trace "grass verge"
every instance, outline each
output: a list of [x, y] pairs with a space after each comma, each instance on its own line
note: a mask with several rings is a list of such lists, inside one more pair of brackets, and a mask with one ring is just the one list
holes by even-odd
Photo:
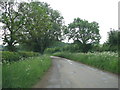
[[26, 58], [28, 59], [21, 61], [11, 63], [13, 64], [6, 63], [8, 64], [3, 64], [2, 69], [2, 87], [5, 88], [31, 88], [37, 81], [41, 79], [41, 78], [51, 65], [51, 60], [49, 56], [44, 55], [44, 56], [34, 57]]
[[118, 74], [119, 73], [120, 75], [120, 70], [118, 68], [118, 55], [115, 53], [110, 52], [96, 53], [98, 52], [94, 53], [76, 53], [62, 52], [58, 52], [60, 53], [56, 53], [52, 55], [57, 56], [73, 60], [78, 61], [85, 64], [95, 67], [99, 69], [107, 71]]
[[0, 89], [2, 89], [2, 65], [0, 61]]

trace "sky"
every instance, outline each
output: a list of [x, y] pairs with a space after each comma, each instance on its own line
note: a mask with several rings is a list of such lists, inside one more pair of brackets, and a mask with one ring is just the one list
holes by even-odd
[[[106, 41], [108, 36], [107, 33], [108, 32], [110, 31], [110, 28], [112, 28], [116, 30], [118, 29], [118, 4], [119, 0], [37, 0], [42, 2], [46, 2], [51, 5], [49, 6], [51, 7], [55, 10], [58, 10], [64, 18], [65, 24], [67, 25], [72, 22], [73, 22], [74, 18], [77, 18], [78, 17], [82, 19], [88, 20], [90, 22], [97, 21], [95, 22], [99, 23], [99, 27], [101, 38], [100, 42], [101, 44], [105, 42]], [[64, 41], [67, 42], [67, 40]], [[20, 0], [23, 1], [25, 0]]]

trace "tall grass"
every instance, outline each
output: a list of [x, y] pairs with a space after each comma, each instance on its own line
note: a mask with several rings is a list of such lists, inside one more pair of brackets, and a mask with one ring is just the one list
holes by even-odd
[[2, 87], [2, 65], [0, 61], [0, 90]]
[[65, 52], [61, 52], [59, 53], [55, 53], [54, 56], [64, 57], [65, 58], [81, 62], [82, 63], [93, 66], [94, 67], [96, 67], [100, 69], [114, 73], [120, 73], [120, 70], [118, 68], [118, 57], [117, 53], [107, 52], [97, 53], [99, 52], [93, 53], [73, 53]]
[[45, 55], [46, 56], [35, 57], [31, 57], [26, 59], [26, 60], [19, 61], [17, 62], [13, 62], [12, 64], [6, 63], [8, 64], [3, 64], [2, 69], [2, 87], [5, 88], [31, 88], [33, 84], [34, 85], [38, 80], [42, 79], [41, 78], [48, 69], [49, 68], [51, 64], [51, 60], [50, 57]]

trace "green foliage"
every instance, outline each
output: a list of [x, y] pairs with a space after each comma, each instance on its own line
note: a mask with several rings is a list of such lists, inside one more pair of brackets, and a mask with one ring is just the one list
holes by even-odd
[[99, 27], [97, 22], [93, 22], [89, 23], [87, 20], [83, 20], [79, 18], [75, 18], [73, 22], [74, 23], [70, 23], [68, 28], [69, 28], [70, 35], [69, 38], [72, 38], [74, 40], [78, 40], [83, 44], [94, 43], [98, 43], [100, 39], [99, 28], [98, 30]]
[[63, 16], [61, 16], [60, 12], [58, 10], [48, 9], [48, 12], [51, 18], [52, 22], [51, 35], [55, 41], [56, 40], [59, 41], [63, 40], [63, 35], [62, 37], [63, 29], [64, 25], [62, 24], [64, 23], [63, 20], [64, 19]]
[[58, 52], [66, 51], [69, 52], [81, 52], [80, 48], [79, 50], [79, 45], [77, 44], [67, 44], [60, 42], [62, 43], [58, 42], [54, 44], [56, 45], [54, 46], [53, 46], [50, 48], [45, 49], [44, 53], [51, 54]]
[[58, 52], [60, 53], [56, 53], [52, 55], [59, 56], [65, 58], [67, 58], [73, 60], [78, 61], [85, 64], [95, 67], [96, 67], [103, 70], [115, 73], [118, 73], [119, 72], [120, 74], [120, 70], [118, 71], [118, 57], [117, 53], [110, 52], [106, 52], [98, 53], [99, 52], [91, 53], [76, 53], [62, 52]]
[[114, 45], [118, 45], [118, 38], [119, 40], [118, 36], [118, 32], [120, 31], [116, 30], [112, 29], [114, 30], [112, 30], [109, 32], [108, 33], [108, 37], [109, 35], [108, 39], [108, 43], [113, 46]]
[[[24, 2], [18, 3], [6, 1], [0, 3], [0, 8], [3, 9], [1, 13], [2, 13], [2, 17], [1, 15], [0, 20], [3, 24], [4, 23], [3, 29], [4, 33], [3, 40], [5, 45], [7, 45], [6, 47], [8, 51], [17, 51], [16, 44], [23, 45], [23, 46], [27, 46], [28, 50], [35, 51], [35, 52], [39, 52], [43, 53], [45, 49], [52, 45], [53, 41], [60, 41], [62, 40], [63, 26], [63, 18], [58, 10], [53, 10], [47, 3], [41, 2], [29, 2], [31, 3]], [[15, 7], [17, 8], [14, 8]]]
[[45, 49], [44, 53], [47, 54], [51, 54], [62, 51], [59, 49], [61, 48], [55, 47], [57, 48], [49, 48]]
[[17, 50], [20, 51], [28, 51], [28, 52], [33, 50], [27, 46], [28, 45], [21, 43], [23, 44], [16, 45]]
[[2, 62], [4, 63], [9, 62], [18, 61], [25, 58], [30, 57], [39, 56], [40, 54], [39, 53], [31, 52], [21, 51], [23, 52], [13, 52], [7, 51], [4, 51], [0, 52], [1, 54], [2, 52]]
[[1, 21], [4, 25], [2, 28], [4, 33], [2, 34], [4, 34], [3, 37], [4, 35], [3, 39], [4, 43], [2, 44], [6, 45], [8, 46], [6, 46], [9, 51], [16, 51], [15, 45], [18, 43], [18, 38], [20, 35], [20, 30], [24, 22], [24, 18], [22, 17], [21, 13], [20, 13], [16, 10], [14, 8], [15, 5], [17, 5], [16, 3], [7, 1], [4, 1], [0, 3], [1, 13], [2, 13], [0, 19], [0, 23]]
[[109, 50], [112, 51], [118, 51], [118, 46], [119, 44], [118, 43], [120, 40], [118, 37], [118, 34], [120, 31], [116, 30], [112, 29], [114, 30], [112, 30], [109, 32], [108, 33], [108, 37], [109, 35], [108, 40], [109, 41], [107, 41], [109, 45]]
[[0, 46], [0, 51], [2, 51], [3, 50], [3, 46], [1, 44]]
[[17, 53], [19, 54], [19, 55], [24, 58], [31, 57], [39, 56], [40, 54], [35, 52], [31, 52], [21, 51]]
[[54, 41], [52, 45], [48, 48], [45, 49], [44, 53], [48, 54], [52, 54], [57, 52], [66, 51], [70, 51], [71, 46], [70, 48], [67, 47], [71, 44], [67, 43], [66, 43], [59, 41]]
[[[85, 47], [85, 45], [84, 47], [81, 43], [80, 46], [78, 43], [74, 43], [70, 44], [61, 42], [56, 42], [53, 44], [54, 45], [49, 48], [45, 49], [44, 53], [51, 54], [53, 53], [65, 51], [70, 52], [83, 52], [83, 49], [81, 48]], [[88, 50], [91, 46], [88, 44], [87, 44], [85, 50]]]
[[71, 45], [64, 46], [62, 49], [62, 51], [75, 52], [79, 52], [80, 51], [79, 46], [78, 44], [69, 44]]
[[99, 28], [98, 23], [97, 22], [93, 22], [89, 23], [87, 20], [83, 20], [79, 18], [75, 18], [73, 22], [69, 24], [68, 28], [68, 32], [66, 33], [69, 38], [69, 39], [73, 39], [75, 42], [76, 40], [79, 41], [81, 43], [82, 47], [81, 50], [82, 48], [82, 52], [89, 52], [87, 51], [91, 48], [86, 48], [89, 46], [94, 44], [98, 44], [100, 39]]
[[109, 45], [107, 43], [103, 43], [105, 44], [94, 45], [91, 50], [93, 52], [100, 52], [111, 51], [109, 49]]
[[99, 49], [102, 51], [110, 51], [109, 48], [110, 50], [110, 45], [108, 43], [104, 43], [102, 47]]
[[39, 79], [41, 79], [44, 74], [48, 69], [51, 65], [51, 61], [50, 57], [45, 55], [46, 56], [34, 57], [28, 58], [23, 61], [14, 62], [10, 64], [8, 63], [3, 65], [2, 68], [2, 88], [33, 88], [31, 87], [39, 81]]
[[51, 48], [60, 47], [61, 48], [65, 46], [69, 45], [69, 43], [65, 43], [60, 41], [54, 41], [52, 45], [48, 47]]
[[108, 40], [101, 46], [103, 47], [97, 47], [100, 49], [97, 51], [107, 51], [118, 52], [119, 47], [118, 49], [119, 45], [120, 47], [119, 43], [120, 39], [118, 38], [119, 36], [118, 35], [119, 31], [117, 30], [113, 30], [115, 29], [111, 30], [112, 31], [108, 32]]
[[[25, 23], [25, 24], [23, 28], [22, 27], [22, 32], [24, 33], [20, 41], [22, 45], [23, 44], [27, 44], [25, 45], [27, 46], [33, 51], [41, 52], [42, 53], [46, 47], [48, 44], [49, 46], [49, 40], [51, 40], [51, 37], [49, 37], [49, 31], [51, 28], [51, 23], [50, 18], [46, 12], [46, 11], [45, 7], [42, 7], [41, 4], [43, 3], [35, 2], [30, 2], [32, 3], [27, 4], [29, 3], [21, 3], [19, 7], [19, 12], [20, 12], [24, 15], [26, 15], [25, 20], [26, 18]], [[44, 6], [44, 3], [43, 4]]]
[[2, 64], [0, 64], [0, 88], [2, 88]]
[[[118, 32], [118, 49], [119, 61], [120, 63], [120, 32]], [[119, 65], [120, 65], [120, 64], [119, 63]]]
[[53, 44], [53, 41], [57, 41], [61, 40], [62, 26], [63, 22], [63, 18], [60, 14], [59, 11], [55, 10], [54, 10], [50, 7], [49, 6], [47, 3], [37, 2], [30, 2], [32, 3], [27, 4], [29, 3], [21, 3], [19, 6], [19, 12], [20, 12], [24, 15], [26, 15], [26, 19], [25, 24], [23, 28], [23, 32], [24, 34], [22, 38], [21, 39], [22, 44], [26, 44], [26, 46], [27, 46], [33, 51], [35, 51], [43, 53], [45, 49], [49, 47], [49, 46]]
[[10, 62], [13, 61], [17, 61], [21, 59], [20, 55], [16, 52], [3, 51], [1, 52], [2, 54], [2, 62], [8, 62], [6, 61]]

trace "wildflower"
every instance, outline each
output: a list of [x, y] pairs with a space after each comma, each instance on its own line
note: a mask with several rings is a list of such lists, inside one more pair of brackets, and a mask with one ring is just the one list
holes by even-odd
[[30, 73], [27, 73], [28, 76]]
[[7, 65], [10, 65], [10, 63], [7, 63]]
[[31, 68], [27, 68], [26, 71], [29, 71], [30, 69]]

